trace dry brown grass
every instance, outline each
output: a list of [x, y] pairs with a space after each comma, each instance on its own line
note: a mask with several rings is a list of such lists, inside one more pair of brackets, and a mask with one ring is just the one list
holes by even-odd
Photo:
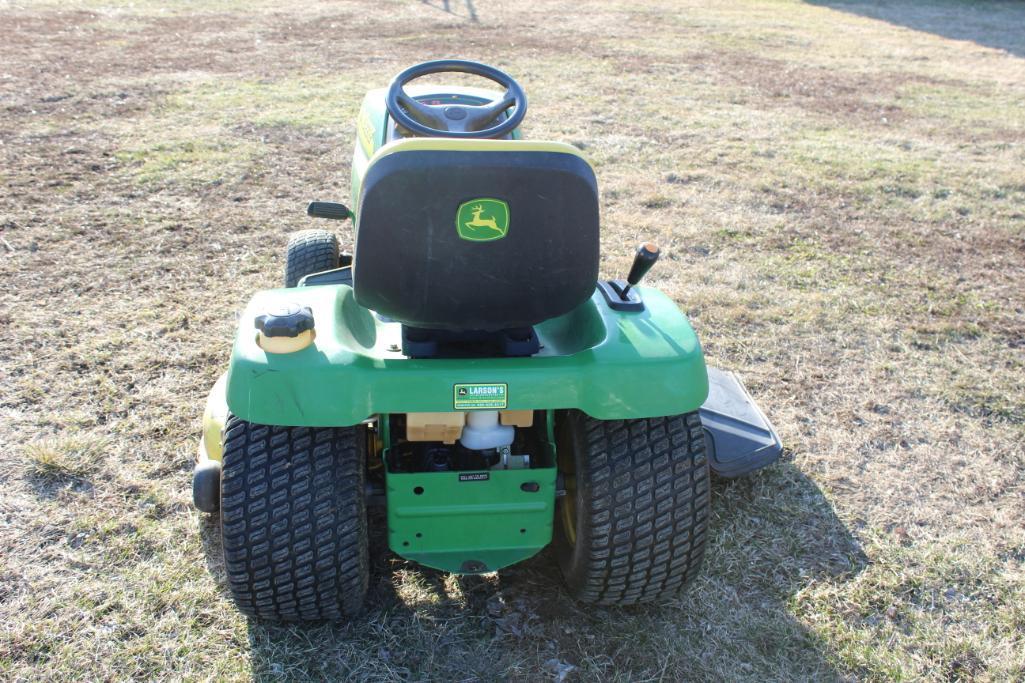
[[[1025, 6], [1013, 3], [653, 2], [649, 3], [491, 2], [304, 3], [292, 11], [264, 2], [246, 9], [218, 0], [123, 5], [93, 0], [73, 3], [0, 2], [0, 359], [0, 675], [9, 679], [235, 679], [474, 680], [555, 678], [569, 664], [568, 680], [798, 679], [1012, 679], [1025, 677], [1025, 176]], [[236, 312], [253, 290], [277, 283], [286, 234], [308, 225], [301, 211], [308, 198], [346, 198], [354, 117], [361, 94], [410, 63], [453, 53], [496, 63], [522, 80], [531, 97], [527, 136], [574, 141], [593, 158], [603, 191], [605, 274], [622, 273], [639, 238], [658, 239], [667, 256], [651, 275], [692, 315], [712, 362], [740, 370], [784, 437], [786, 460], [751, 479], [718, 483], [706, 572], [687, 595], [670, 604], [623, 610], [586, 608], [562, 595], [557, 567], [546, 554], [494, 577], [452, 578], [397, 559], [376, 539], [375, 578], [365, 615], [346, 625], [289, 630], [246, 624], [225, 597], [216, 530], [189, 507], [189, 476], [204, 394], [226, 363]]]

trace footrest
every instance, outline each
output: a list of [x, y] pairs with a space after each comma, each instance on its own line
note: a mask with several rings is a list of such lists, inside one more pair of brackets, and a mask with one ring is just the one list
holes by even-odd
[[353, 282], [351, 266], [344, 266], [339, 268], [306, 275], [298, 283], [298, 287], [304, 287], [324, 285], [333, 285], [344, 284], [352, 287]]
[[705, 432], [707, 448], [711, 469], [719, 476], [730, 478], [741, 476], [771, 464], [779, 459], [782, 452], [781, 442], [772, 425], [755, 403], [736, 374], [731, 372], [708, 367], [709, 396], [699, 411]]

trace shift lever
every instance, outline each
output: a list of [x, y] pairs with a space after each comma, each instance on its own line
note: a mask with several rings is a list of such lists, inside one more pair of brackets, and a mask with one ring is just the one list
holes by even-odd
[[658, 246], [651, 242], [645, 242], [638, 246], [633, 263], [627, 278], [627, 285], [619, 292], [621, 299], [625, 301], [629, 300], [628, 294], [631, 287], [637, 285], [652, 267], [658, 259], [660, 254]]

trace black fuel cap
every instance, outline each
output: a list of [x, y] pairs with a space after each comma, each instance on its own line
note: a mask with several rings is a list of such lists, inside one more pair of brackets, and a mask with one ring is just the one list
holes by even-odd
[[314, 329], [314, 319], [311, 309], [293, 303], [272, 308], [255, 319], [255, 327], [268, 337], [297, 337], [303, 332]]

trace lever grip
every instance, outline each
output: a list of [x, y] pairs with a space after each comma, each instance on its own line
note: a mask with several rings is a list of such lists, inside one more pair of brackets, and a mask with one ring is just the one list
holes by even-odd
[[343, 220], [352, 216], [351, 211], [344, 205], [339, 203], [314, 201], [309, 203], [307, 210], [308, 216], [337, 220]]
[[627, 280], [630, 286], [636, 286], [652, 267], [658, 259], [660, 254], [659, 248], [653, 243], [647, 242], [640, 245], [637, 249], [633, 263], [628, 275]]

